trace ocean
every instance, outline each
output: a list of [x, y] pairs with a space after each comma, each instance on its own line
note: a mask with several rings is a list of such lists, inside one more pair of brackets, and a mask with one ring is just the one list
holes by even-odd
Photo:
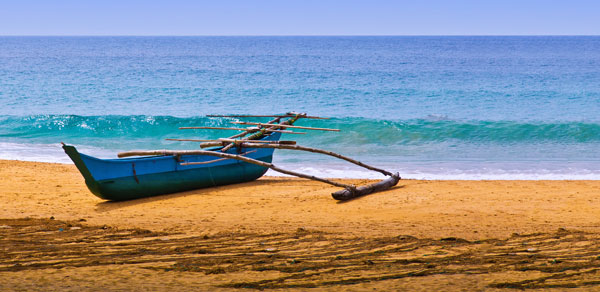
[[[537, 36], [409, 37], [289, 37], [0, 37], [0, 159], [71, 163], [60, 147], [60, 142], [76, 145], [83, 153], [114, 159], [119, 151], [138, 149], [198, 149], [197, 143], [165, 141], [164, 138], [214, 138], [232, 135], [237, 132], [208, 130], [177, 130], [181, 126], [232, 126], [233, 118], [209, 118], [208, 114], [278, 114], [294, 111], [332, 118], [328, 120], [301, 120], [295, 125], [340, 128], [340, 133], [312, 131], [304, 135], [284, 135], [284, 139], [295, 139], [301, 145], [331, 150], [383, 168], [399, 172], [403, 178], [428, 179], [600, 179], [600, 37]], [[328, 177], [378, 178], [382, 175], [320, 155], [277, 150], [273, 163], [282, 167]]]

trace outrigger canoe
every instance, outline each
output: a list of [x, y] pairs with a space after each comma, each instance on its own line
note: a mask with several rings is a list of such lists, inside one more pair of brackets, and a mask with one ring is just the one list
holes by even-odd
[[[209, 187], [253, 181], [264, 175], [268, 168], [234, 159], [224, 159], [212, 156], [202, 155], [155, 156], [115, 159], [101, 159], [78, 152], [74, 146], [63, 145], [64, 150], [84, 177], [86, 185], [93, 194], [105, 200], [118, 201], [134, 199]], [[274, 149], [232, 148], [225, 152], [271, 163]], [[266, 141], [278, 141], [282, 133], [272, 133], [259, 140]], [[222, 147], [217, 147], [206, 150], [211, 151], [220, 151]]]
[[[201, 150], [155, 150], [122, 152], [118, 154], [119, 159], [101, 159], [79, 153], [75, 147], [63, 144], [63, 148], [84, 177], [86, 185], [93, 194], [105, 200], [118, 201], [141, 198], [202, 188], [246, 182], [258, 179], [269, 169], [290, 175], [317, 181], [344, 188], [332, 194], [333, 198], [340, 200], [347, 200], [371, 193], [388, 189], [396, 185], [400, 179], [399, 174], [365, 164], [350, 158], [330, 151], [296, 145], [296, 141], [280, 141], [281, 133], [302, 134], [289, 129], [301, 129], [325, 131], [341, 131], [337, 129], [306, 127], [293, 125], [299, 118], [314, 119], [327, 119], [292, 112], [284, 115], [251, 116], [247, 115], [213, 116], [214, 117], [276, 117], [267, 123], [243, 122], [232, 121], [233, 124], [254, 125], [249, 128], [199, 127], [183, 127], [179, 129], [204, 129], [235, 130], [243, 132], [233, 136], [216, 140], [182, 139], [166, 139], [171, 141], [192, 142], [201, 142], [200, 147], [209, 149]], [[360, 187], [280, 168], [272, 163], [274, 149], [304, 151], [332, 156], [371, 170], [379, 172], [389, 177], [379, 182]]]

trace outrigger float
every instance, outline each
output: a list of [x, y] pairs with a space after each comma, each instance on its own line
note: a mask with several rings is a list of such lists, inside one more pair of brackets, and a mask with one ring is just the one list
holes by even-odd
[[[253, 126], [245, 128], [211, 127], [181, 127], [180, 129], [238, 130], [242, 132], [231, 137], [214, 140], [186, 139], [166, 139], [172, 141], [201, 142], [200, 147], [207, 150], [165, 150], [133, 151], [118, 153], [119, 159], [101, 159], [79, 153], [75, 147], [63, 144], [63, 149], [84, 177], [86, 185], [93, 194], [105, 200], [118, 201], [134, 199], [202, 188], [246, 182], [258, 179], [269, 169], [285, 174], [318, 181], [344, 188], [332, 194], [333, 198], [340, 200], [347, 200], [375, 192], [388, 189], [396, 185], [400, 179], [399, 174], [380, 169], [330, 151], [296, 145], [296, 141], [279, 140], [282, 134], [306, 134], [290, 130], [295, 129], [330, 131], [340, 131], [335, 129], [295, 126], [294, 123], [300, 119], [328, 119], [292, 112], [284, 115], [210, 115], [209, 117], [245, 118], [252, 117], [270, 117], [275, 118], [267, 123], [241, 122], [231, 122], [235, 124]], [[318, 177], [280, 168], [272, 163], [274, 149], [305, 151], [332, 156], [383, 174], [389, 177], [374, 184], [358, 187]]]

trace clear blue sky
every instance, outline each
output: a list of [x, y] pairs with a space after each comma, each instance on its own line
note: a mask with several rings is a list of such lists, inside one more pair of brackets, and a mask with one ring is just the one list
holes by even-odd
[[322, 0], [216, 0], [208, 1], [174, 0], [167, 1], [111, 0], [0, 0], [0, 35], [600, 35], [600, 0], [494, 0], [418, 0], [406, 1], [366, 0], [362, 1]]

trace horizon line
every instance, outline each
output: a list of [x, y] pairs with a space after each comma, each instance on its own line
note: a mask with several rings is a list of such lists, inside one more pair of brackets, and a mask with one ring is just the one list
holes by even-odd
[[338, 34], [324, 34], [320, 35], [316, 34], [291, 34], [287, 35], [281, 34], [267, 34], [261, 35], [257, 34], [239, 35], [229, 34], [219, 35], [189, 35], [183, 34], [179, 35], [175, 34], [171, 35], [163, 35], [159, 34], [155, 35], [145, 34], [90, 34], [83, 34], [47, 35], [42, 34], [38, 35], [34, 34], [27, 34], [19, 35], [15, 34], [3, 35], [0, 34], [0, 37], [598, 37], [600, 34], [444, 34], [400, 34], [396, 35], [392, 34]]

